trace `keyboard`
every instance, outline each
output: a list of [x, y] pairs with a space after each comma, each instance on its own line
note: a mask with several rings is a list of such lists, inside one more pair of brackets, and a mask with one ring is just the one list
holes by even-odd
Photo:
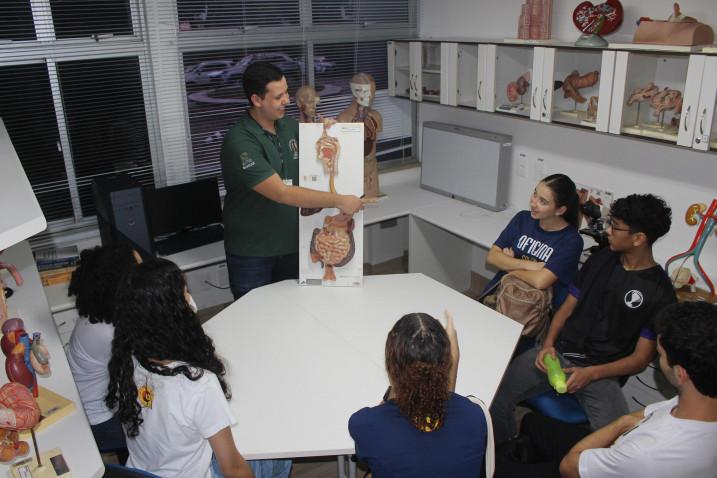
[[222, 224], [216, 224], [202, 228], [180, 232], [155, 242], [155, 245], [158, 255], [165, 256], [171, 255], [186, 250], [191, 249], [216, 242], [224, 240], [224, 230]]

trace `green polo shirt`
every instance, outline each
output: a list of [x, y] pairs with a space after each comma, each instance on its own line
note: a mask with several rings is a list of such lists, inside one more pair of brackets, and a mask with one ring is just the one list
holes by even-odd
[[298, 135], [298, 121], [286, 116], [276, 122], [276, 135], [265, 130], [248, 114], [226, 133], [220, 156], [226, 191], [223, 213], [225, 232], [225, 246], [228, 252], [236, 255], [260, 257], [276, 256], [298, 252], [298, 213], [297, 208], [279, 204], [254, 191], [254, 187], [275, 173], [283, 180], [291, 180], [292, 185], [298, 185], [299, 168]]

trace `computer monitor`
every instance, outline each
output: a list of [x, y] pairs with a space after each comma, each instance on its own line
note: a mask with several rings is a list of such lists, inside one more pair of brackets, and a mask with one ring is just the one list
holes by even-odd
[[145, 192], [150, 225], [154, 238], [166, 236], [199, 228], [222, 222], [221, 204], [217, 179], [212, 178], [156, 189], [150, 189]]

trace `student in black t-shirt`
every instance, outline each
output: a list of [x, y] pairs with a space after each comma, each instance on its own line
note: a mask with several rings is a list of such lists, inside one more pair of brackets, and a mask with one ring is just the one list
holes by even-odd
[[629, 195], [613, 203], [607, 231], [609, 246], [593, 254], [570, 285], [568, 297], [555, 315], [545, 340], [538, 348], [527, 351], [516, 358], [508, 368], [491, 407], [497, 444], [515, 435], [516, 430], [513, 412], [516, 404], [532, 396], [550, 390], [542, 360], [547, 353], [559, 357], [568, 374], [568, 393], [574, 393], [585, 410], [594, 430], [629, 412], [620, 387], [620, 377], [640, 373], [656, 355], [656, 336], [652, 327], [652, 320], [661, 308], [676, 301], [674, 290], [666, 273], [653, 259], [652, 244], [670, 230], [671, 210], [661, 198], [649, 195]]

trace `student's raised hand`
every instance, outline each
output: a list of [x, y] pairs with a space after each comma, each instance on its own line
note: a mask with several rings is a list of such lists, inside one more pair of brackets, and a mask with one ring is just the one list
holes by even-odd
[[592, 367], [570, 367], [564, 369], [565, 374], [570, 374], [567, 383], [567, 393], [575, 393], [585, 388], [590, 383], [595, 380]]
[[455, 329], [452, 313], [445, 309], [444, 314], [446, 318], [446, 322], [445, 329], [448, 336], [451, 348], [451, 354], [454, 355], [454, 347], [457, 356], [458, 352], [459, 352], [458, 347], [457, 333]]
[[543, 362], [545, 355], [550, 354], [554, 358], [556, 358], [556, 351], [554, 347], [550, 346], [549, 347], [545, 347], [540, 350], [536, 357], [535, 366], [544, 373], [548, 373]]

